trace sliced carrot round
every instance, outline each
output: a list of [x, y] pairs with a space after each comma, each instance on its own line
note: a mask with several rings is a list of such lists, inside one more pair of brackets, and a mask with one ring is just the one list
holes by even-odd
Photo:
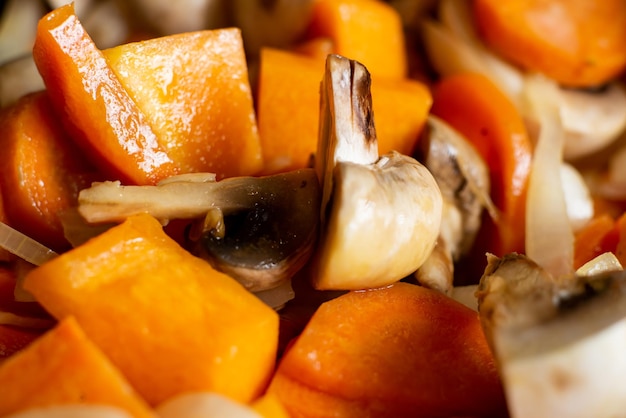
[[542, 73], [562, 84], [575, 87], [581, 87], [601, 85], [615, 77], [626, 68], [626, 2], [622, 0], [604, 0], [600, 1], [578, 0], [474, 0], [473, 7], [476, 26], [482, 38], [489, 47], [501, 56], [527, 70]]

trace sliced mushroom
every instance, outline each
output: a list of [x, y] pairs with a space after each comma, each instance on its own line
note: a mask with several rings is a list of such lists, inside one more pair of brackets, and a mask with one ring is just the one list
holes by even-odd
[[421, 158], [420, 159], [433, 175], [438, 184], [444, 199], [460, 212], [462, 229], [460, 235], [454, 236], [450, 235], [445, 237], [452, 250], [455, 262], [461, 256], [467, 253], [473, 244], [481, 224], [483, 210], [487, 210], [492, 217], [497, 218], [497, 211], [490, 197], [490, 189], [489, 170], [484, 160], [473, 146], [459, 133], [444, 121], [430, 114], [419, 142]]
[[414, 158], [394, 152], [378, 157], [377, 142], [371, 105], [370, 78], [368, 71], [361, 63], [336, 55], [329, 55], [321, 88], [320, 127], [316, 167], [323, 188], [321, 236], [313, 265], [312, 282], [317, 289], [351, 290], [384, 286], [399, 280], [417, 270], [430, 254], [438, 238], [442, 214], [442, 195], [434, 179], [426, 168]]
[[626, 271], [611, 271], [590, 276], [574, 275], [565, 280], [556, 280], [531, 260], [521, 255], [510, 255], [500, 259], [492, 256], [479, 285], [478, 296], [480, 317], [499, 366], [511, 415], [516, 418], [573, 417], [595, 417], [604, 418], [622, 416], [626, 406], [626, 388], [622, 383], [626, 370], [626, 361], [623, 354], [626, 349]]
[[195, 250], [218, 269], [232, 276], [253, 292], [275, 287], [292, 277], [306, 262], [312, 253], [317, 236], [320, 200], [320, 189], [314, 169], [304, 169], [291, 172], [262, 177], [235, 177], [216, 182], [214, 175], [198, 174], [175, 176], [156, 186], [123, 186], [116, 182], [97, 183], [79, 193], [79, 212], [89, 222], [106, 222], [119, 221], [138, 213], [150, 213], [164, 223], [171, 219], [198, 219], [194, 238], [198, 241]]
[[483, 159], [469, 142], [445, 122], [437, 117], [429, 115], [419, 142], [419, 148], [416, 153], [418, 157], [433, 175], [441, 191], [443, 199], [443, 218], [438, 243], [430, 257], [415, 274], [417, 281], [424, 286], [449, 294], [453, 287], [454, 263], [470, 251], [479, 230], [484, 209], [488, 210], [492, 217], [497, 217], [496, 209], [490, 198], [490, 185], [488, 169]]

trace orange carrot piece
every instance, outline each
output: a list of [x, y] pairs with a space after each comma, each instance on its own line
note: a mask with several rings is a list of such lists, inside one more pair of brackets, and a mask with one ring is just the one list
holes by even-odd
[[6, 415], [30, 408], [57, 405], [82, 403], [111, 405], [126, 410], [135, 418], [149, 418], [154, 417], [145, 401], [138, 396], [122, 375], [84, 334], [74, 319], [70, 317], [62, 321], [53, 329], [31, 343], [28, 347], [12, 356], [0, 365], [0, 385], [3, 389], [0, 398], [0, 416]]
[[[305, 56], [292, 52], [266, 48], [261, 51], [258, 102], [258, 120], [265, 166], [264, 172], [270, 173], [305, 167], [309, 163], [311, 155], [317, 150], [319, 114], [319, 90], [324, 70], [324, 60]], [[394, 150], [406, 154], [412, 153], [423, 127], [432, 103], [432, 97], [428, 88], [422, 83], [410, 79], [398, 80], [373, 77], [371, 89], [379, 149], [381, 154]]]
[[74, 315], [85, 332], [122, 372], [142, 396], [153, 406], [177, 394], [195, 390], [215, 391], [240, 402], [248, 403], [261, 394], [273, 370], [277, 350], [279, 322], [277, 314], [232, 278], [216, 271], [206, 262], [192, 255], [167, 236], [157, 220], [147, 215], [139, 215], [130, 218], [77, 248], [63, 254], [32, 271], [25, 279], [24, 286], [56, 319]]
[[403, 78], [407, 77], [408, 67], [405, 49], [405, 41], [401, 18], [397, 11], [386, 3], [378, 0], [316, 0], [312, 9], [310, 27], [307, 35], [308, 39], [320, 37], [332, 39], [334, 46], [334, 53], [339, 54], [358, 61], [365, 65], [373, 76], [396, 78]]
[[476, 26], [484, 41], [495, 51], [512, 62], [528, 70], [541, 72], [565, 85], [580, 87], [602, 85], [620, 74], [626, 67], [626, 2], [619, 0], [590, 1], [584, 0], [510, 0], [506, 1], [494, 0], [477, 0], [473, 2]]
[[476, 148], [490, 169], [491, 193], [494, 203], [501, 213], [497, 228], [493, 232], [493, 226], [483, 228], [487, 233], [485, 248], [479, 250], [484, 254], [484, 249], [500, 256], [513, 251], [524, 252], [526, 194], [532, 154], [532, 146], [522, 118], [510, 100], [487, 78], [477, 74], [466, 73], [443, 78], [434, 88], [432, 113], [440, 117], [466, 137]]
[[257, 111], [260, 137], [264, 163], [263, 173], [275, 173], [309, 166], [311, 155], [317, 150], [319, 110], [319, 90], [324, 70], [324, 61], [272, 48], [263, 48], [260, 53], [260, 64], [258, 88]]
[[618, 238], [619, 238], [615, 220], [607, 214], [602, 214], [592, 219], [580, 230], [575, 234], [574, 251], [574, 268], [577, 269], [587, 262], [606, 251], [615, 252]]
[[59, 213], [77, 204], [77, 197], [80, 190], [87, 187], [98, 178], [97, 170], [85, 161], [83, 154], [69, 138], [56, 118], [47, 92], [41, 91], [23, 97], [4, 111], [0, 121], [3, 127], [3, 134], [0, 138], [0, 147], [3, 151], [3, 161], [0, 165], [0, 187], [3, 191], [4, 207], [10, 225], [29, 236], [58, 251], [69, 248], [69, 243], [65, 239]]
[[476, 312], [440, 293], [415, 285], [400, 282], [390, 287], [362, 292], [351, 292], [322, 304], [301, 334], [283, 357], [267, 392], [276, 394], [292, 416], [304, 417], [325, 416], [331, 411], [338, 417], [368, 416], [387, 417], [412, 416], [506, 416], [505, 399], [493, 357], [486, 341]]
[[145, 116], [169, 156], [182, 173], [193, 172], [215, 172], [218, 178], [257, 174], [262, 167], [261, 149], [245, 54], [240, 29], [227, 28], [172, 35], [134, 43], [125, 44], [103, 51], [109, 65], [131, 97]]
[[382, 155], [392, 150], [409, 155], [413, 153], [433, 103], [433, 99], [430, 89], [424, 84], [418, 81], [406, 79], [400, 80], [373, 78], [371, 89], [379, 150]]
[[109, 66], [107, 60], [88, 35], [74, 12], [73, 3], [69, 3], [50, 12], [39, 21], [33, 52], [34, 60], [48, 90], [55, 109], [59, 111], [69, 133], [91, 156], [92, 160], [97, 164], [112, 178], [121, 180], [126, 183], [153, 184], [166, 177], [177, 173], [176, 167], [161, 144], [146, 117], [137, 106]]

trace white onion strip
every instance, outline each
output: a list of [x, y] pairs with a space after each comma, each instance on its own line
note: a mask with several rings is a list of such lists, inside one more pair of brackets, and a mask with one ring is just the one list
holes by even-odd
[[526, 82], [526, 96], [530, 112], [540, 124], [540, 130], [535, 147], [529, 180], [526, 208], [526, 254], [550, 273], [556, 279], [570, 275], [573, 271], [574, 234], [569, 220], [560, 172], [563, 159], [564, 132], [561, 125], [558, 104], [558, 86], [543, 76], [529, 76]]
[[49, 248], [0, 221], [0, 247], [23, 259], [32, 264], [38, 266], [51, 259], [59, 255]]

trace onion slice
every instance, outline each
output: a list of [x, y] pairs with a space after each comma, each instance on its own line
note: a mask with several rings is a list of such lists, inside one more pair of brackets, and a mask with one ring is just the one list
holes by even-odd
[[262, 418], [259, 414], [251, 408], [246, 405], [237, 402], [217, 393], [209, 392], [190, 392], [174, 396], [156, 407], [155, 411], [158, 417], [163, 418], [181, 418], [214, 417], [249, 418]]
[[0, 222], [0, 247], [5, 249], [15, 255], [37, 266], [59, 255], [49, 248], [4, 223]]
[[132, 418], [129, 413], [117, 407], [107, 405], [85, 404], [68, 404], [64, 405], [60, 405], [37, 407], [12, 414], [4, 418], [83, 418], [87, 417], [92, 418]]
[[573, 261], [574, 233], [569, 220], [562, 182], [561, 171], [563, 156], [564, 132], [561, 125], [558, 104], [558, 85], [542, 76], [528, 76], [526, 83], [526, 94], [529, 110], [537, 118], [540, 127], [533, 158], [529, 180], [526, 208], [526, 254], [555, 278], [565, 277], [573, 273]]

